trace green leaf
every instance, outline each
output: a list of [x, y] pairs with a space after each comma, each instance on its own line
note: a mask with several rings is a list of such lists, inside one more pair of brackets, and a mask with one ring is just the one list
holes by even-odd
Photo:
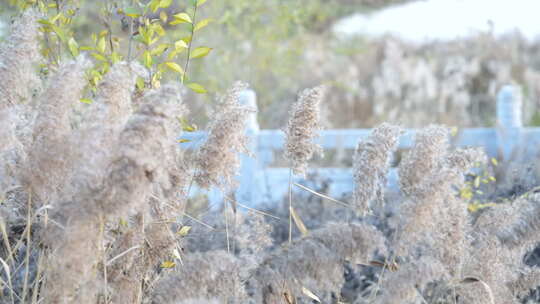
[[190, 125], [188, 121], [184, 118], [180, 118], [180, 116], [178, 119], [182, 127], [182, 130], [186, 132], [193, 132], [197, 130], [197, 129], [196, 125]]
[[176, 57], [181, 51], [182, 50], [178, 51], [180, 50], [175, 50], [171, 51], [167, 57], [168, 60], [174, 60]]
[[195, 125], [186, 125], [183, 127], [183, 131], [188, 132], [195, 132], [197, 129]]
[[191, 58], [195, 59], [204, 57], [208, 55], [212, 49], [208, 47], [199, 47], [195, 49], [194, 49], [191, 54]]
[[100, 61], [106, 62], [108, 61], [106, 57], [98, 53], [92, 53], [91, 55], [96, 59]]
[[119, 221], [119, 225], [123, 227], [128, 227], [129, 223], [128, 225], [128, 221], [122, 218], [120, 218]]
[[105, 37], [102, 36], [99, 40], [97, 46], [96, 46], [98, 51], [101, 53], [105, 53], [106, 47], [106, 42]]
[[[192, 20], [190, 16], [186, 13], [178, 13], [180, 14], [176, 14], [172, 17], [174, 17], [175, 21], [171, 22], [171, 24], [186, 23], [192, 23]], [[178, 22], [179, 23], [174, 23], [174, 22]]]
[[455, 126], [451, 128], [450, 130], [450, 134], [453, 138], [454, 137], [458, 134], [459, 130], [457, 126], [456, 128]]
[[160, 19], [163, 23], [166, 23], [168, 19], [168, 16], [166, 12], [165, 11], [161, 11], [159, 15]]
[[54, 24], [63, 17], [63, 14], [62, 13], [58, 13], [57, 15], [50, 19], [50, 22], [54, 23]]
[[192, 41], [192, 37], [191, 36], [187, 36], [180, 39], [185, 42], [187, 44], [188, 44]]
[[68, 41], [68, 46], [71, 53], [73, 57], [77, 57], [79, 54], [79, 46], [75, 39], [72, 36]]
[[50, 20], [44, 19], [39, 19], [38, 22], [39, 23], [44, 25], [51, 26], [54, 24], [49, 21]]
[[67, 40], [66, 35], [64, 30], [59, 27], [55, 25], [52, 25], [51, 27], [52, 29], [63, 43], [67, 43]]
[[162, 26], [158, 23], [154, 23], [152, 27], [153, 27], [153, 29], [159, 36], [163, 36], [165, 35], [165, 31]]
[[141, 12], [137, 8], [133, 7], [128, 7], [123, 10], [123, 13], [127, 16], [134, 18], [141, 16]]
[[207, 0], [197, 0], [196, 5], [198, 7], [199, 7], [204, 4]]
[[94, 102], [90, 99], [86, 98], [82, 98], [81, 97], [80, 102], [88, 104], [92, 104]]
[[154, 14], [160, 6], [161, 2], [160, 0], [153, 0], [149, 2], [148, 6], [151, 10]]
[[207, 93], [207, 90], [201, 85], [197, 83], [190, 83], [186, 85], [195, 92], [200, 94], [204, 94]]
[[172, 268], [176, 266], [175, 262], [171, 261], [165, 261], [161, 263], [161, 268]]
[[149, 51], [145, 51], [143, 55], [143, 63], [145, 67], [150, 68], [152, 68], [151, 67], [153, 63], [152, 57]]
[[194, 31], [197, 31], [207, 26], [209, 23], [213, 21], [213, 19], [207, 18], [208, 19], [204, 19], [197, 23], [194, 28]]
[[111, 58], [111, 62], [114, 64], [119, 63], [117, 62], [121, 61], [121, 56], [118, 52], [114, 51], [113, 53], [112, 51]]
[[160, 3], [159, 7], [162, 8], [167, 8], [172, 4], [172, 0], [161, 0]]
[[145, 81], [142, 77], [138, 76], [140, 77], [137, 77], [136, 82], [136, 86], [139, 91], [143, 91], [145, 87]]
[[187, 236], [190, 230], [191, 230], [191, 226], [184, 226], [177, 232], [177, 236], [178, 235], [182, 237], [183, 237]]
[[165, 44], [165, 43], [157, 46], [157, 47], [152, 50], [151, 49], [151, 54], [155, 56], [160, 56], [169, 48], [169, 44]]
[[175, 50], [187, 49], [188, 48], [188, 44], [183, 40], [179, 40], [175, 42]]
[[184, 71], [180, 65], [174, 62], [165, 62], [165, 65], [170, 69], [182, 75], [183, 73], [184, 75]]

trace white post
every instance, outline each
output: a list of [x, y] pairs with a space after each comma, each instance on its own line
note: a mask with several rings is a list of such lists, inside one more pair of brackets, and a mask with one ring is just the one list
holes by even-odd
[[257, 204], [261, 194], [259, 184], [260, 178], [260, 172], [257, 158], [258, 150], [259, 132], [260, 130], [257, 118], [257, 105], [255, 92], [251, 90], [244, 90], [240, 96], [240, 103], [254, 110], [250, 115], [246, 123], [246, 134], [249, 139], [248, 148], [251, 154], [252, 155], [241, 155], [241, 166], [239, 180], [240, 184], [236, 192], [236, 199], [241, 203], [251, 205]]
[[521, 87], [516, 85], [505, 85], [499, 92], [497, 98], [497, 144], [499, 152], [504, 160], [507, 161], [511, 158], [516, 151], [520, 143], [520, 134], [523, 126], [522, 119], [522, 100]]

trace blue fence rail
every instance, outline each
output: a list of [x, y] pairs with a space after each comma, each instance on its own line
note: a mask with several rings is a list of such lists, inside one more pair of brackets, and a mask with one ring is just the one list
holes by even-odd
[[[455, 147], [483, 147], [488, 155], [503, 160], [508, 160], [518, 155], [531, 155], [537, 152], [540, 142], [540, 128], [524, 128], [522, 121], [522, 100], [520, 87], [508, 85], [503, 87], [500, 91], [497, 98], [497, 124], [495, 128], [471, 128], [458, 130], [457, 134], [452, 138], [452, 142]], [[270, 166], [274, 161], [274, 151], [283, 149], [285, 138], [284, 133], [280, 130], [260, 130], [257, 118], [257, 113], [253, 113], [249, 118], [246, 127], [246, 133], [251, 139], [250, 147], [253, 157], [242, 156], [242, 165], [239, 179], [239, 187], [236, 193], [236, 199], [244, 204], [255, 206], [261, 203], [281, 200], [288, 190], [289, 169]], [[320, 137], [316, 140], [325, 150], [354, 149], [360, 140], [370, 135], [371, 129], [334, 129], [320, 132]], [[325, 168], [312, 168], [309, 173], [329, 181], [328, 195], [339, 198], [353, 190], [352, 168]], [[181, 144], [185, 149], [194, 149], [204, 141], [207, 134], [203, 131], [183, 134], [183, 137], [191, 141]], [[410, 149], [413, 145], [415, 129], [408, 129], [400, 139], [399, 149]], [[253, 91], [248, 90], [241, 93], [241, 103], [257, 109], [256, 95]], [[207, 193], [211, 204], [219, 204], [222, 199], [221, 193], [215, 189]], [[389, 187], [395, 187], [397, 183], [397, 176], [395, 170], [391, 170], [389, 178]], [[200, 189], [193, 189], [190, 193], [194, 195], [200, 193]]]

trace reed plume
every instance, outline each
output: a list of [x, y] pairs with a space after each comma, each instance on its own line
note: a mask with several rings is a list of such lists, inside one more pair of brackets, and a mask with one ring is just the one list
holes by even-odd
[[232, 189], [236, 184], [235, 179], [240, 167], [240, 161], [238, 153], [248, 153], [247, 145], [248, 139], [245, 133], [245, 125], [249, 113], [256, 111], [239, 103], [240, 96], [241, 92], [247, 88], [247, 85], [241, 82], [236, 82], [221, 99], [213, 116], [208, 127], [208, 137], [200, 148], [195, 161], [197, 169], [195, 176], [195, 180], [202, 188], [208, 188], [212, 186], [216, 186], [226, 191]]
[[314, 138], [318, 136], [318, 132], [321, 128], [320, 119], [319, 105], [324, 97], [324, 86], [317, 87], [303, 90], [298, 96], [297, 101], [293, 104], [289, 114], [289, 119], [285, 131], [286, 138], [285, 145], [285, 157], [290, 163], [294, 174], [304, 176], [307, 169], [307, 162], [312, 158], [315, 153], [322, 153], [322, 148], [313, 142]]
[[369, 203], [376, 199], [382, 201], [384, 188], [386, 185], [386, 178], [390, 164], [391, 159], [396, 148], [402, 131], [399, 127], [384, 123], [375, 128], [367, 139], [359, 142], [355, 151], [353, 162], [353, 172], [354, 184], [353, 201], [358, 213], [366, 213], [369, 209]]
[[38, 22], [39, 14], [32, 9], [27, 9], [13, 24], [9, 36], [4, 40], [0, 49], [0, 105], [5, 106], [31, 102], [32, 90], [40, 87], [40, 81], [35, 72], [35, 64], [40, 57], [39, 52], [39, 39]]
[[91, 64], [82, 54], [74, 61], [64, 63], [50, 80], [48, 86], [39, 98], [40, 102], [37, 112], [37, 116], [33, 126], [32, 143], [28, 152], [28, 159], [23, 172], [23, 178], [24, 182], [36, 196], [35, 198], [45, 202], [53, 200], [61, 187], [63, 187], [71, 174], [74, 154], [73, 146], [70, 140], [72, 129], [70, 118], [73, 105], [79, 102], [86, 84], [85, 77], [85, 69]]

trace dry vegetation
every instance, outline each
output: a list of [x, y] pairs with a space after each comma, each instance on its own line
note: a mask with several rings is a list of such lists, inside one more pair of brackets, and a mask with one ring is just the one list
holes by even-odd
[[[327, 98], [327, 103], [323, 106], [327, 119], [324, 125], [330, 128], [354, 128], [371, 127], [386, 121], [398, 122], [407, 127], [416, 128], [432, 123], [448, 124], [463, 127], [480, 127], [494, 125], [496, 93], [503, 84], [514, 83], [524, 87], [524, 124], [539, 125], [539, 111], [537, 102], [540, 90], [539, 43], [527, 40], [518, 33], [497, 37], [489, 33], [481, 33], [471, 37], [447, 41], [435, 41], [427, 43], [413, 43], [391, 36], [370, 39], [361, 37], [353, 41], [337, 39], [330, 34], [307, 37], [309, 47], [304, 51], [299, 71], [310, 71], [294, 82], [299, 87], [324, 83], [332, 93]], [[277, 128], [284, 123], [286, 108], [280, 100], [289, 100], [297, 87], [278, 91], [287, 94], [260, 106], [263, 128]], [[261, 85], [255, 87], [257, 92], [267, 92]]]
[[[0, 48], [0, 103], [2, 116], [0, 234], [0, 303], [269, 303], [453, 303], [509, 304], [526, 302], [540, 283], [539, 269], [524, 262], [540, 240], [540, 194], [533, 192], [475, 214], [467, 213], [467, 201], [455, 193], [464, 183], [467, 172], [486, 159], [480, 149], [450, 149], [448, 129], [433, 125], [419, 131], [412, 151], [402, 160], [399, 168], [401, 200], [384, 201], [384, 187], [388, 166], [402, 131], [398, 126], [384, 124], [374, 129], [370, 137], [359, 143], [353, 160], [355, 189], [353, 203], [345, 206], [314, 199], [295, 199], [262, 211], [239, 212], [235, 204], [225, 204], [223, 210], [199, 213], [197, 221], [187, 212], [194, 210], [186, 196], [193, 179], [203, 187], [215, 186], [227, 192], [233, 189], [238, 166], [238, 153], [246, 150], [242, 126], [251, 110], [238, 104], [238, 93], [246, 86], [238, 82], [222, 97], [209, 128], [209, 137], [193, 160], [183, 155], [176, 142], [180, 132], [177, 119], [187, 114], [180, 89], [170, 84], [133, 98], [135, 76], [142, 74], [137, 64], [117, 63], [100, 85], [94, 104], [79, 104], [87, 61], [83, 55], [71, 62], [65, 62], [45, 80], [37, 78], [32, 66], [37, 56], [35, 15], [29, 10], [13, 26], [11, 35]], [[317, 147], [312, 141], [320, 125], [318, 104], [324, 101], [321, 87], [303, 91], [293, 108], [287, 129], [287, 155], [295, 171], [302, 174]], [[302, 237], [287, 218], [294, 209], [308, 228], [295, 219]], [[293, 242], [284, 242], [294, 227]]]

